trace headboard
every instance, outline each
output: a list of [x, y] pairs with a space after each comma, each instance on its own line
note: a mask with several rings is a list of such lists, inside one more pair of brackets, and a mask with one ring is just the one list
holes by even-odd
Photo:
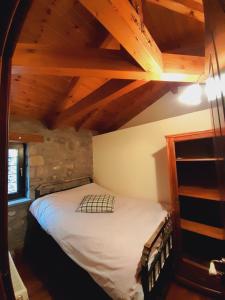
[[90, 183], [94, 182], [93, 181], [91, 177], [81, 177], [77, 178], [68, 180], [55, 182], [49, 183], [43, 183], [36, 187], [34, 191], [35, 193], [35, 199], [53, 193], [71, 189], [77, 187]]

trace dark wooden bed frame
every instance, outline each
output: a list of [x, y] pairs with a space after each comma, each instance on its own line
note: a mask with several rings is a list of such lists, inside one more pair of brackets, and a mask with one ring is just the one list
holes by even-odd
[[[52, 237], [45, 232], [30, 212], [28, 215], [28, 224], [25, 241], [24, 252], [25, 259], [26, 257], [36, 273], [41, 277], [56, 300], [92, 299], [105, 300], [111, 299], [98, 284], [94, 282], [90, 275], [65, 254], [61, 248]], [[141, 266], [140, 277], [144, 293], [145, 300], [150, 299], [165, 299], [165, 295], [171, 277], [173, 266], [173, 256], [172, 219], [169, 215], [158, 227], [155, 233], [146, 243], [143, 247], [143, 252], [140, 261]], [[36, 198], [56, 191], [55, 183], [49, 188], [50, 185], [43, 185], [38, 187], [35, 192]], [[91, 178], [80, 178], [73, 181], [77, 183], [73, 188], [92, 182]], [[157, 253], [150, 264], [149, 261], [152, 252]], [[60, 189], [60, 191], [72, 188], [72, 187]], [[45, 192], [41, 191], [44, 186]], [[71, 180], [66, 183], [72, 183]]]

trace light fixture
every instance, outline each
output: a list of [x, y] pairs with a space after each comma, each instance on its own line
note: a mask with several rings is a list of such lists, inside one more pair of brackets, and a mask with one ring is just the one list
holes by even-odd
[[222, 72], [220, 81], [221, 91], [225, 97], [225, 73], [223, 73]]
[[214, 77], [210, 77], [206, 80], [205, 91], [206, 94], [209, 102], [217, 100], [215, 99], [221, 97], [221, 91], [224, 90], [223, 84], [224, 78], [221, 81], [219, 77], [220, 76], [216, 76], [213, 78]]
[[206, 81], [205, 88], [205, 92], [209, 102], [217, 100], [216, 99], [216, 95], [215, 80], [211, 77], [209, 77]]
[[179, 97], [179, 101], [187, 105], [197, 105], [201, 103], [201, 100], [202, 90], [199, 84], [192, 84], [185, 88], [184, 90]]
[[167, 81], [175, 81], [180, 82], [178, 81], [183, 81], [187, 75], [186, 74], [174, 73], [163, 73], [162, 76], [162, 80]]

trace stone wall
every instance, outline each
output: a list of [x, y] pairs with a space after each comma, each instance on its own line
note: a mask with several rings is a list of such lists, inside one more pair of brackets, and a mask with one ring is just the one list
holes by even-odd
[[8, 232], [9, 246], [9, 250], [21, 249], [23, 246], [25, 236], [27, 225], [27, 215], [29, 207], [31, 203], [32, 202], [24, 202], [26, 203], [16, 205], [14, 206], [10, 206], [8, 209]]
[[[68, 180], [84, 176], [92, 176], [92, 135], [90, 131], [85, 130], [81, 130], [78, 132], [73, 128], [49, 130], [39, 121], [34, 121], [14, 119], [10, 122], [10, 132], [40, 134], [44, 136], [44, 143], [28, 143], [26, 152], [28, 165], [27, 166], [27, 197], [33, 199], [34, 199], [34, 189], [39, 185], [43, 183], [52, 183], [65, 180]], [[10, 248], [13, 249], [22, 245], [22, 240], [24, 235], [26, 224], [27, 205], [17, 205], [9, 208], [9, 236]]]

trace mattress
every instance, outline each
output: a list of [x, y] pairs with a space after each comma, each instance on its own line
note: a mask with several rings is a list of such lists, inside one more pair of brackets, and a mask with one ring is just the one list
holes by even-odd
[[91, 183], [80, 187], [48, 195], [35, 200], [30, 207], [31, 212], [41, 226], [48, 234], [52, 236], [66, 254], [76, 263], [88, 272], [97, 284], [101, 286], [112, 299], [125, 300], [139, 300], [144, 298], [139, 276], [140, 264], [140, 260], [144, 244], [154, 233], [159, 225], [165, 218], [167, 213], [158, 203], [147, 200], [131, 198], [115, 195], [115, 209], [113, 213], [85, 213], [75, 212], [84, 195], [91, 194], [114, 194], [94, 183]]

